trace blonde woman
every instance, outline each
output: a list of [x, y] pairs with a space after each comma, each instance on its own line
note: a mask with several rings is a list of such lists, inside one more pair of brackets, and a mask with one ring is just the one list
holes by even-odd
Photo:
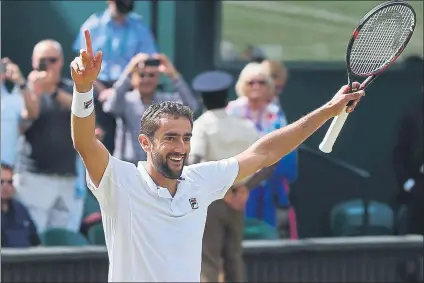
[[[287, 238], [297, 238], [295, 215], [288, 198], [289, 188], [289, 183], [293, 181], [297, 178], [297, 152], [293, 151], [282, 159], [273, 167], [268, 176], [267, 180], [258, 187], [251, 191], [246, 206], [245, 213], [247, 218], [254, 218], [259, 219], [276, 228], [282, 237]], [[276, 91], [274, 81], [271, 75], [270, 69], [266, 69], [266, 64], [254, 63], [248, 63], [241, 72], [238, 80], [236, 84], [236, 91], [238, 98], [228, 104], [227, 108], [228, 114], [251, 120], [255, 125], [260, 134], [264, 135], [287, 124], [286, 118], [278, 105], [274, 103], [276, 97]], [[277, 80], [278, 86], [281, 87], [283, 80]]]
[[235, 116], [248, 119], [254, 122], [258, 131], [262, 134], [265, 134], [286, 124], [286, 119], [279, 110], [279, 107], [270, 103], [275, 94], [275, 89], [273, 80], [268, 74], [265, 68], [260, 63], [248, 63], [241, 72], [235, 87], [238, 98], [228, 104], [227, 109], [228, 113]]

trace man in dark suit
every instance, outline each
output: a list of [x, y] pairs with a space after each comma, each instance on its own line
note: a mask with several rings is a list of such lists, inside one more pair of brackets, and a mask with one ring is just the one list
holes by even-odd
[[[412, 234], [419, 234], [424, 235], [424, 188], [423, 133], [423, 115], [424, 101], [413, 109], [409, 109], [408, 113], [403, 120], [398, 135], [398, 140], [394, 150], [393, 163], [400, 191], [398, 195], [398, 205], [405, 205], [408, 211], [407, 222], [407, 233]], [[424, 88], [423, 90], [423, 98], [424, 96]]]

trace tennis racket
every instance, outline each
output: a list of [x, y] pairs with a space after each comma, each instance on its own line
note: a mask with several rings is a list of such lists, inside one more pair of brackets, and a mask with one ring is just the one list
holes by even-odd
[[[407, 45], [414, 31], [416, 24], [416, 14], [411, 5], [403, 1], [389, 1], [380, 4], [365, 15], [360, 21], [358, 26], [354, 31], [347, 47], [346, 56], [346, 66], [350, 90], [353, 91], [352, 84], [354, 76], [363, 77], [367, 77], [360, 86], [359, 90], [365, 89], [399, 57]], [[325, 153], [330, 153], [337, 138], [348, 116], [347, 111], [342, 111], [339, 115], [334, 118], [323, 140], [319, 146], [320, 150]], [[348, 105], [352, 104], [352, 100]]]

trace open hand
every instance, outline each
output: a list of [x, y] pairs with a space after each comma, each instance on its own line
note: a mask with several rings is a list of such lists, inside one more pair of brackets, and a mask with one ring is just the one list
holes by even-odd
[[[350, 93], [350, 89], [349, 85], [344, 85], [326, 105], [330, 108], [332, 113], [332, 116], [336, 116], [346, 109], [346, 112], [348, 113], [353, 112], [361, 97], [365, 95], [364, 91], [362, 90]], [[357, 81], [352, 84], [352, 87], [354, 90], [359, 89], [360, 85]], [[354, 101], [346, 108], [346, 107], [350, 101]]]
[[74, 82], [75, 87], [77, 91], [82, 93], [87, 92], [93, 87], [93, 84], [101, 70], [102, 58], [102, 52], [98, 51], [95, 56], [92, 48], [92, 43], [90, 34], [88, 30], [84, 31], [85, 42], [86, 48], [80, 50], [80, 56], [75, 58], [71, 63], [71, 75]]

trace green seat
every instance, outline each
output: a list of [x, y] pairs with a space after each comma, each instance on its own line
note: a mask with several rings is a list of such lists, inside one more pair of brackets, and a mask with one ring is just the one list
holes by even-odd
[[67, 230], [67, 229], [56, 228], [52, 228], [47, 230], [41, 234], [41, 243], [45, 246], [82, 246], [89, 245], [88, 241], [83, 235], [77, 232]]
[[104, 246], [106, 243], [105, 244], [105, 239], [104, 232], [102, 224], [96, 224], [94, 225], [88, 229], [88, 239], [91, 244], [96, 245], [100, 245]]
[[84, 218], [91, 214], [95, 212], [99, 212], [100, 211], [100, 207], [97, 200], [91, 192], [92, 191], [88, 191], [84, 203], [84, 207], [83, 218]]
[[278, 233], [276, 229], [270, 225], [264, 222], [257, 219], [251, 218], [247, 218], [249, 219], [245, 219], [244, 228], [244, 239], [247, 240], [251, 240], [278, 239], [279, 237]]
[[368, 204], [368, 225], [364, 226], [364, 216], [365, 210], [364, 201], [358, 199], [347, 201], [335, 205], [331, 211], [331, 230], [332, 236], [336, 236], [340, 237], [347, 236], [383, 235], [394, 235], [394, 216], [391, 207], [384, 203], [373, 201]]
[[369, 215], [368, 225], [365, 230], [366, 235], [395, 235], [395, 230], [394, 224], [395, 222], [394, 217], [394, 213], [392, 209], [389, 205], [379, 202], [373, 201], [368, 204], [368, 217]]
[[332, 236], [340, 237], [347, 236], [356, 236], [360, 235], [363, 223], [364, 211], [364, 205], [362, 200], [357, 199], [352, 200], [340, 203], [334, 206], [331, 211], [330, 220], [331, 232]]

